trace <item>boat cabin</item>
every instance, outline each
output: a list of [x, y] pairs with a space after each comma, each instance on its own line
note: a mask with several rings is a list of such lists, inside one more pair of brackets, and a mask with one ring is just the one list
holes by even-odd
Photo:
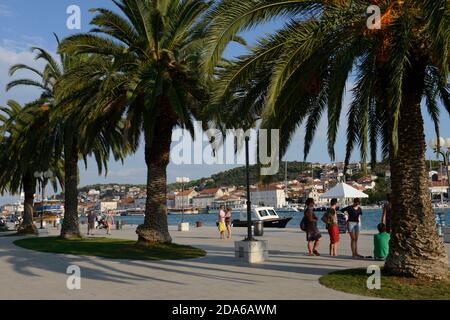
[[[279, 215], [277, 213], [273, 207], [255, 207], [251, 209], [251, 220], [254, 221], [262, 221], [267, 220], [280, 219]], [[240, 220], [243, 221], [247, 221], [247, 212], [248, 211], [244, 210], [240, 212]]]

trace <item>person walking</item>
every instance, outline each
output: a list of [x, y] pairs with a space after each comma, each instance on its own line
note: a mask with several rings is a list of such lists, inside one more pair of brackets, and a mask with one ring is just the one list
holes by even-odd
[[55, 220], [56, 225], [56, 229], [59, 230], [61, 222], [61, 219], [59, 215], [56, 217], [56, 222]]
[[381, 221], [381, 223], [385, 225], [387, 234], [388, 233], [391, 233], [392, 221], [392, 207], [390, 194], [387, 194], [387, 201], [384, 205], [383, 207], [383, 211]]
[[111, 211], [108, 211], [107, 214], [106, 218], [107, 230], [107, 235], [110, 235], [111, 233], [112, 227], [114, 224], [114, 219]]
[[90, 211], [87, 216], [88, 224], [87, 235], [94, 235], [93, 231], [95, 230], [96, 216], [96, 214], [92, 211]]
[[225, 234], [226, 226], [225, 222], [226, 220], [226, 216], [225, 207], [222, 205], [220, 208], [218, 216], [218, 227], [220, 234], [220, 239], [225, 239]]
[[306, 205], [305, 213], [304, 214], [306, 222], [306, 232], [307, 244], [309, 255], [314, 256], [320, 256], [318, 249], [322, 236], [318, 229], [317, 224], [317, 218], [314, 213], [314, 206], [315, 204], [313, 198], [308, 198], [305, 203]]
[[355, 198], [352, 205], [348, 206], [341, 210], [341, 212], [346, 213], [348, 217], [347, 224], [348, 231], [350, 235], [351, 241], [351, 249], [353, 258], [365, 258], [358, 253], [358, 240], [361, 227], [361, 221], [360, 219], [362, 215], [362, 210], [360, 206], [360, 198]]
[[231, 208], [227, 208], [225, 218], [225, 223], [227, 231], [227, 238], [230, 239], [231, 239], [232, 225], [232, 212]]
[[330, 239], [330, 243], [329, 248], [330, 256], [337, 256], [337, 250], [340, 238], [339, 234], [339, 230], [338, 221], [336, 210], [337, 203], [337, 199], [333, 198], [330, 202], [330, 206], [322, 219], [325, 224], [329, 234]]

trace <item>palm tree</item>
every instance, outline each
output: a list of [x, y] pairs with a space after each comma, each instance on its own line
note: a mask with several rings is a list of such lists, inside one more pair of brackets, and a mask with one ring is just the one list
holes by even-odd
[[[79, 179], [78, 168], [78, 160], [84, 158], [86, 160], [88, 156], [93, 156], [98, 164], [99, 174], [106, 165], [112, 151], [117, 161], [122, 158], [122, 149], [116, 147], [121, 134], [119, 126], [109, 126], [109, 123], [102, 123], [97, 119], [91, 119], [81, 112], [81, 107], [76, 103], [80, 100], [66, 101], [60, 101], [55, 97], [64, 95], [71, 89], [58, 84], [69, 71], [90, 63], [88, 56], [73, 56], [65, 54], [59, 55], [60, 63], [49, 53], [41, 48], [31, 48], [37, 52], [35, 59], [45, 61], [45, 66], [43, 72], [22, 64], [12, 66], [9, 73], [13, 75], [19, 70], [30, 70], [38, 80], [26, 79], [14, 80], [8, 84], [7, 89], [22, 85], [38, 87], [42, 90], [41, 99], [49, 112], [45, 126], [51, 131], [45, 135], [45, 147], [53, 152], [43, 153], [56, 158], [64, 158], [64, 172], [65, 176], [64, 183], [65, 206], [64, 221], [61, 231], [61, 237], [70, 239], [80, 237], [78, 211], [78, 183]], [[52, 158], [48, 158], [46, 163], [50, 163]], [[81, 130], [82, 123], [85, 129]], [[89, 134], [85, 131], [90, 128]]]
[[103, 81], [101, 89], [96, 96], [95, 110], [91, 111], [95, 114], [110, 114], [113, 118], [121, 114], [125, 119], [124, 131], [126, 139], [137, 146], [142, 132], [145, 145], [145, 161], [148, 169], [147, 178], [147, 195], [144, 225], [137, 227], [138, 244], [144, 245], [156, 242], [172, 242], [171, 236], [168, 231], [166, 202], [166, 169], [169, 162], [172, 130], [177, 126], [187, 128], [193, 135], [193, 117], [199, 114], [201, 105], [207, 98], [205, 87], [200, 80], [199, 67], [200, 55], [203, 44], [202, 32], [198, 27], [199, 18], [208, 6], [204, 0], [115, 0], [119, 13], [101, 8], [92, 10], [97, 13], [91, 23], [95, 26], [90, 33], [71, 36], [63, 41], [60, 48], [63, 52], [72, 53], [101, 55], [113, 66], [80, 69], [78, 73], [81, 83], [83, 78], [93, 78]]
[[[217, 79], [212, 95], [211, 110], [221, 114], [219, 120], [246, 123], [262, 118], [262, 128], [280, 128], [281, 154], [285, 152], [297, 127], [304, 122], [306, 127], [304, 154], [307, 156], [320, 120], [325, 112], [328, 117], [328, 153], [334, 160], [334, 148], [347, 82], [352, 83], [352, 100], [347, 113], [347, 164], [354, 148], [358, 147], [365, 162], [369, 149], [374, 164], [380, 140], [383, 157], [390, 161], [394, 217], [389, 256], [385, 264], [385, 270], [398, 275], [437, 279], [445, 279], [448, 273], [447, 253], [435, 230], [434, 216], [428, 193], [423, 120], [421, 101], [425, 98], [427, 111], [435, 123], [436, 133], [439, 132], [439, 100], [450, 113], [450, 95], [448, 83], [450, 24], [450, 3], [446, 0], [404, 1], [390, 0], [368, 1], [381, 8], [381, 29], [368, 28], [367, 1], [333, 0], [311, 1], [296, 0], [222, 0], [209, 12], [207, 26], [209, 39], [204, 70], [209, 75], [216, 73]], [[225, 69], [216, 67], [228, 41], [241, 31], [280, 17], [289, 19], [281, 30], [260, 39], [247, 55], [242, 56]], [[247, 115], [239, 122], [239, 116], [242, 112]]]
[[64, 178], [61, 166], [61, 161], [57, 158], [51, 156], [53, 153], [47, 149], [46, 138], [50, 133], [46, 124], [48, 121], [48, 110], [42, 106], [41, 101], [36, 101], [28, 104], [23, 107], [17, 102], [9, 100], [6, 107], [0, 107], [0, 111], [4, 112], [0, 117], [0, 149], [2, 149], [0, 163], [0, 191], [2, 194], [6, 192], [16, 194], [23, 190], [25, 195], [24, 202], [24, 210], [23, 219], [19, 228], [19, 233], [36, 233], [36, 228], [33, 222], [33, 215], [34, 211], [33, 206], [36, 187], [36, 180], [34, 176], [34, 172], [46, 170], [50, 168], [55, 173], [55, 177], [51, 180], [56, 191], [57, 187], [56, 181], [63, 183]]

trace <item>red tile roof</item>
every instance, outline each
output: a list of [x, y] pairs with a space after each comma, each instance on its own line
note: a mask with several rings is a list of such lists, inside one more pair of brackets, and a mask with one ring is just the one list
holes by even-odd
[[176, 194], [176, 196], [187, 196], [191, 194], [191, 193], [195, 191], [192, 189], [188, 189], [190, 190], [185, 190], [181, 192], [181, 191]]
[[120, 201], [121, 204], [133, 204], [135, 201], [135, 199], [131, 197], [127, 197], [129, 198], [125, 198]]
[[215, 194], [221, 189], [217, 188], [208, 188], [210, 189], [205, 189], [201, 191], [200, 190], [200, 194], [204, 195], [205, 194]]

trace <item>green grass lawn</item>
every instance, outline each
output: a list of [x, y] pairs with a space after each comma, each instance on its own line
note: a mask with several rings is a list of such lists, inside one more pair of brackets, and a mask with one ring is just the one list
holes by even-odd
[[436, 283], [409, 278], [404, 278], [382, 274], [381, 279], [381, 290], [371, 290], [367, 289], [366, 283], [369, 276], [365, 269], [349, 269], [330, 273], [320, 278], [320, 283], [325, 286], [336, 290], [359, 295], [390, 299], [400, 299], [405, 300], [412, 299], [416, 300], [443, 299], [447, 300], [450, 299], [450, 274], [447, 282]]
[[206, 255], [205, 251], [194, 247], [174, 244], [157, 244], [146, 247], [135, 246], [136, 241], [119, 239], [103, 238], [84, 238], [80, 240], [65, 240], [58, 237], [44, 237], [42, 238], [30, 238], [14, 241], [14, 244], [22, 248], [44, 252], [88, 256], [95, 256], [113, 259], [146, 260], [172, 260], [198, 258]]

